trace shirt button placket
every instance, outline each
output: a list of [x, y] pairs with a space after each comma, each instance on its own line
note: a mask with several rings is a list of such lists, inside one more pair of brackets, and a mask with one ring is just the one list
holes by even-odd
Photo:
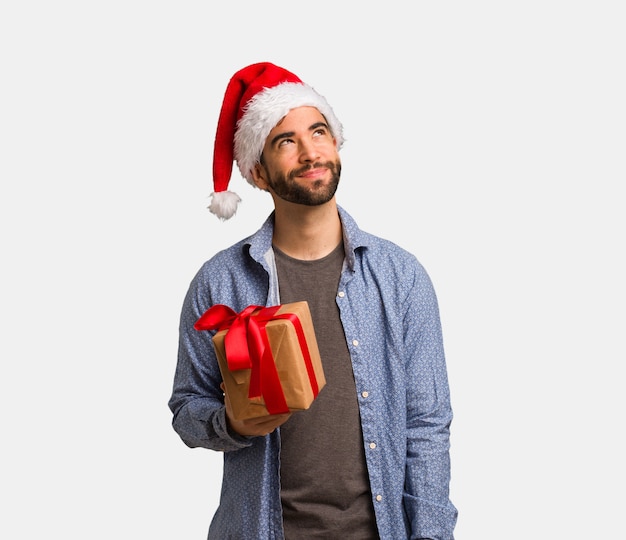
[[[369, 442], [369, 448], [374, 451], [377, 447], [377, 444], [374, 442]], [[369, 397], [369, 392], [365, 390], [361, 392], [361, 396], [365, 399]], [[359, 346], [359, 342], [358, 339], [353, 339], [351, 343], [355, 348]], [[339, 291], [336, 295], [340, 298], [345, 298], [345, 291]], [[378, 502], [382, 501], [382, 494], [377, 494], [374, 499]]]

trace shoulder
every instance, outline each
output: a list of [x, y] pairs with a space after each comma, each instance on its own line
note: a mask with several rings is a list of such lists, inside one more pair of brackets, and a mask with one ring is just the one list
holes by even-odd
[[352, 235], [353, 242], [351, 247], [354, 251], [356, 259], [360, 258], [368, 264], [377, 268], [392, 269], [401, 273], [415, 273], [426, 274], [425, 269], [415, 254], [400, 245], [394, 241], [366, 231], [358, 229], [356, 234]]
[[347, 255], [351, 268], [356, 272], [361, 274], [366, 281], [375, 281], [380, 289], [388, 292], [399, 293], [407, 296], [414, 293], [430, 295], [434, 292], [432, 282], [425, 268], [418, 259], [416, 255], [392, 240], [380, 236], [360, 229], [355, 222], [345, 211], [341, 209], [342, 221], [344, 228], [345, 242], [347, 246]]
[[366, 240], [361, 248], [356, 251], [356, 257], [361, 259], [363, 264], [387, 275], [389, 279], [395, 279], [400, 281], [428, 279], [428, 274], [426, 270], [419, 260], [416, 255], [391, 240], [369, 233], [362, 233]]
[[251, 267], [258, 266], [263, 260], [265, 254], [271, 247], [271, 243], [273, 227], [273, 218], [271, 215], [262, 226], [255, 233], [216, 253], [203, 264], [198, 272], [198, 275], [210, 278], [214, 278], [218, 276], [226, 276], [249, 273]]

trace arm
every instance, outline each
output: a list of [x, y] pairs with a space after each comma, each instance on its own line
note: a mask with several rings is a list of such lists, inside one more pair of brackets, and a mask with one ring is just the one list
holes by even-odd
[[437, 299], [429, 278], [424, 274], [417, 278], [410, 295], [405, 316], [405, 331], [407, 391], [407, 448], [405, 490], [405, 509], [411, 525], [411, 538], [426, 538], [436, 540], [452, 540], [457, 511], [449, 499], [450, 467], [449, 441], [452, 412]]
[[236, 450], [250, 445], [251, 441], [229, 428], [221, 383], [222, 379], [211, 339], [212, 335], [206, 331], [198, 331], [193, 328], [194, 323], [209, 306], [209, 296], [198, 273], [192, 282], [185, 298], [180, 316], [178, 360], [174, 378], [173, 391], [168, 404], [173, 414], [173, 428], [188, 447], [202, 447], [219, 451]]
[[178, 363], [175, 375], [173, 393], [169, 403], [171, 409], [174, 414], [173, 427], [187, 445], [191, 447], [203, 447], [216, 450], [227, 451], [249, 446], [251, 442], [248, 437], [263, 436], [271, 432], [289, 418], [290, 414], [266, 416], [243, 420], [234, 420], [229, 398], [226, 394], [212, 341], [212, 332], [195, 330], [194, 324], [208, 307], [206, 299], [209, 296], [202, 284], [200, 272], [192, 283], [185, 299], [180, 319]]

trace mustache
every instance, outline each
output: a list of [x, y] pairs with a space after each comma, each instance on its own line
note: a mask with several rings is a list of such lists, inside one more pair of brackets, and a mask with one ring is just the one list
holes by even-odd
[[292, 177], [301, 175], [312, 169], [326, 168], [334, 172], [336, 171], [336, 166], [334, 162], [330, 161], [328, 162], [317, 162], [312, 164], [306, 165], [298, 169], [292, 171], [290, 175]]

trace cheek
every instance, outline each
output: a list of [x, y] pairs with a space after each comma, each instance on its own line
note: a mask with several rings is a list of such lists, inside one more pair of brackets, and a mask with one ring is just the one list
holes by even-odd
[[319, 146], [319, 152], [329, 160], [333, 160], [334, 161], [338, 159], [339, 153], [335, 143], [334, 142], [328, 143]]
[[290, 171], [298, 167], [300, 165], [297, 152], [289, 151], [283, 151], [275, 154], [270, 161], [267, 161], [265, 167], [265, 179], [272, 178], [286, 174]]

